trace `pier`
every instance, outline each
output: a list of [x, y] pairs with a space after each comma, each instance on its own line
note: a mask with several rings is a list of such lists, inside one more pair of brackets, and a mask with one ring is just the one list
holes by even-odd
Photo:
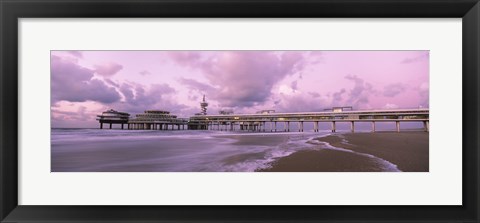
[[395, 123], [395, 131], [401, 132], [401, 123], [410, 122], [418, 122], [423, 123], [423, 130], [429, 132], [429, 108], [410, 109], [368, 110], [355, 110], [351, 107], [335, 107], [317, 112], [303, 112], [277, 113], [273, 110], [263, 110], [253, 114], [233, 114], [233, 111], [222, 111], [217, 115], [207, 115], [207, 108], [208, 104], [205, 100], [205, 95], [201, 104], [201, 112], [187, 119], [183, 118], [179, 118], [168, 111], [160, 110], [147, 110], [142, 114], [137, 114], [134, 118], [130, 119], [128, 113], [122, 112], [118, 112], [112, 109], [104, 112], [96, 118], [100, 123], [101, 130], [104, 123], [109, 123], [111, 130], [113, 124], [121, 124], [122, 129], [127, 123], [127, 129], [132, 130], [204, 130], [225, 131], [280, 132], [278, 131], [290, 132], [293, 125], [297, 125], [297, 130], [301, 132], [305, 131], [305, 124], [313, 124], [313, 132], [319, 132], [319, 125], [329, 125], [331, 132], [337, 132], [337, 123], [348, 123], [350, 126], [350, 131], [355, 133], [355, 127], [356, 123], [365, 122], [371, 123], [371, 132], [376, 132], [376, 124], [388, 122]]
[[320, 124], [329, 124], [332, 133], [337, 131], [336, 127], [337, 123], [350, 123], [350, 132], [355, 132], [355, 124], [361, 122], [367, 122], [371, 123], [371, 131], [376, 132], [376, 123], [385, 122], [395, 123], [395, 128], [397, 132], [401, 132], [401, 123], [408, 122], [419, 122], [423, 123], [423, 131], [429, 131], [429, 109], [422, 108], [418, 109], [373, 110], [351, 110], [345, 111], [340, 108], [334, 108], [330, 111], [312, 112], [278, 113], [242, 114], [220, 115], [198, 115], [190, 118], [190, 123], [195, 123], [202, 129], [222, 131], [232, 131], [241, 130], [259, 132], [272, 131], [272, 132], [283, 131], [287, 132], [291, 131], [291, 126], [296, 123], [298, 131], [303, 132], [305, 123], [313, 123], [313, 131], [318, 133]]

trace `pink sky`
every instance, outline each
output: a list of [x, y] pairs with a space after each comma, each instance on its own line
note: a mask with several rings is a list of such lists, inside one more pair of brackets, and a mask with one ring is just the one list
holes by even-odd
[[208, 114], [217, 114], [220, 109], [233, 109], [235, 113], [253, 113], [259, 110], [273, 109], [279, 112], [318, 111], [335, 106], [352, 106], [357, 109], [409, 108], [429, 107], [429, 51], [423, 51], [51, 51], [51, 73], [52, 127], [97, 127], [96, 115], [110, 108], [120, 111], [128, 112], [132, 115], [151, 109], [169, 110], [180, 117], [189, 117], [200, 111], [199, 103], [204, 93], [209, 103]]

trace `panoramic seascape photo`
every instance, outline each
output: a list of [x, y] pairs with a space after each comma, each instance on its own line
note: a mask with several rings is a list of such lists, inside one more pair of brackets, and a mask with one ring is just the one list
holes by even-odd
[[51, 172], [429, 172], [429, 51], [173, 51], [87, 51], [57, 50], [51, 52]]

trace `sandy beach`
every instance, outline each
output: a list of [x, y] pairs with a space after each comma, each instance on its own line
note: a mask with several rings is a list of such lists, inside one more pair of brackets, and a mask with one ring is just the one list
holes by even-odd
[[[318, 145], [316, 149], [303, 150], [281, 158], [271, 163], [272, 168], [262, 169], [256, 171], [279, 172], [356, 172], [379, 171], [392, 171], [384, 168], [386, 162], [395, 165], [397, 170], [405, 172], [429, 172], [429, 134], [425, 132], [378, 132], [376, 133], [353, 133], [337, 134], [315, 139], [317, 140], [328, 143], [332, 146], [349, 150], [355, 152], [347, 152], [339, 150], [327, 149], [322, 149], [322, 145]], [[369, 155], [376, 157], [376, 159], [372, 159]], [[388, 161], [383, 163], [378, 161], [381, 160]]]

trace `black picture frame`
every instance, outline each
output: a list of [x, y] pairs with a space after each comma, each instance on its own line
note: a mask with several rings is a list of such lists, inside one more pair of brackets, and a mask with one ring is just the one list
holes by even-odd
[[[0, 218], [2, 222], [191, 222], [335, 222], [479, 222], [479, 132], [479, 102], [480, 6], [477, 0], [255, 0], [120, 0], [116, 1], [102, 0], [0, 0], [0, 13], [1, 17], [0, 30], [1, 41], [0, 64], [1, 70], [0, 81], [1, 85], [0, 94]], [[167, 17], [184, 17], [188, 18], [203, 17], [219, 18], [236, 17], [263, 18], [323, 17], [370, 18], [462, 18], [463, 64], [462, 84], [463, 104], [463, 156], [463, 197], [463, 205], [459, 206], [261, 206], [32, 206], [18, 205], [18, 125], [18, 22], [18, 18], [74, 18], [76, 17], [96, 18]]]

